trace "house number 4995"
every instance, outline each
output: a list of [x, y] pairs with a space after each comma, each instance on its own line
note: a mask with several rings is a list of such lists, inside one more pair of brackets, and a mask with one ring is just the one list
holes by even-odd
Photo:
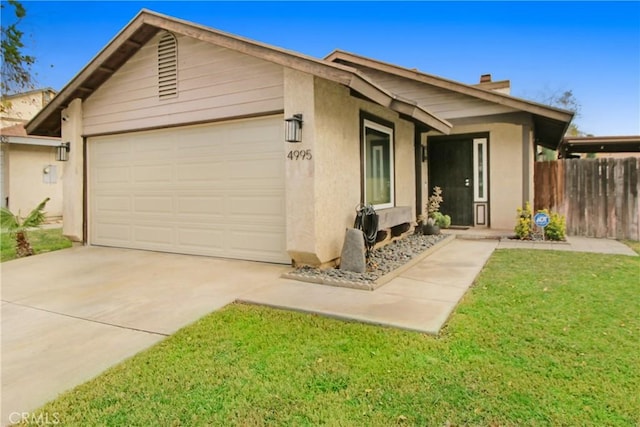
[[307, 149], [305, 150], [290, 150], [287, 155], [287, 158], [291, 160], [311, 160], [312, 158], [312, 154], [311, 149]]

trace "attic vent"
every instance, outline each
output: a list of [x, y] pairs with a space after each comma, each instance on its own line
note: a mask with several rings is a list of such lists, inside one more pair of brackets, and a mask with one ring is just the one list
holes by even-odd
[[158, 43], [158, 94], [160, 99], [173, 98], [177, 96], [177, 41], [174, 35], [170, 33], [165, 33]]

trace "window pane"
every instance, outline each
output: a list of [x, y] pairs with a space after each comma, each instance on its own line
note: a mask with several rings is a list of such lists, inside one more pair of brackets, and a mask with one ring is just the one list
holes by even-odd
[[484, 173], [483, 166], [484, 162], [483, 153], [483, 149], [484, 145], [482, 143], [478, 143], [477, 146], [477, 178], [478, 194], [478, 198], [483, 199], [484, 197]]
[[390, 134], [370, 128], [365, 128], [365, 142], [366, 180], [365, 184], [366, 192], [366, 204], [379, 205], [388, 204], [392, 202], [391, 193], [392, 189], [391, 180], [392, 167], [391, 158], [391, 143]]

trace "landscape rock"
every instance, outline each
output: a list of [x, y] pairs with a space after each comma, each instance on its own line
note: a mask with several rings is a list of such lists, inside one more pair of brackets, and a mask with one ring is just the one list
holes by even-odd
[[365, 249], [364, 236], [362, 231], [354, 228], [350, 228], [346, 230], [341, 257], [340, 268], [342, 270], [360, 273], [364, 273], [366, 269]]

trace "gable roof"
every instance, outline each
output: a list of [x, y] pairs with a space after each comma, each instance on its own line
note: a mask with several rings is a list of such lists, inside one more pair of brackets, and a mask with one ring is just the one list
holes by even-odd
[[570, 111], [534, 102], [484, 88], [478, 85], [469, 85], [411, 69], [402, 67], [359, 55], [340, 50], [335, 50], [325, 58], [326, 60], [356, 67], [366, 67], [425, 84], [501, 105], [532, 114], [536, 131], [536, 143], [555, 150], [560, 143], [575, 113]]
[[315, 58], [230, 34], [224, 32], [143, 9], [123, 30], [119, 33], [69, 82], [47, 106], [27, 124], [27, 132], [31, 134], [53, 136], [60, 136], [60, 114], [74, 98], [86, 99], [144, 45], [162, 29], [170, 32], [204, 41], [290, 68], [308, 73], [346, 86], [368, 99], [397, 112], [403, 117], [443, 133], [449, 133], [452, 125], [423, 108], [415, 102], [396, 96], [355, 68]]

